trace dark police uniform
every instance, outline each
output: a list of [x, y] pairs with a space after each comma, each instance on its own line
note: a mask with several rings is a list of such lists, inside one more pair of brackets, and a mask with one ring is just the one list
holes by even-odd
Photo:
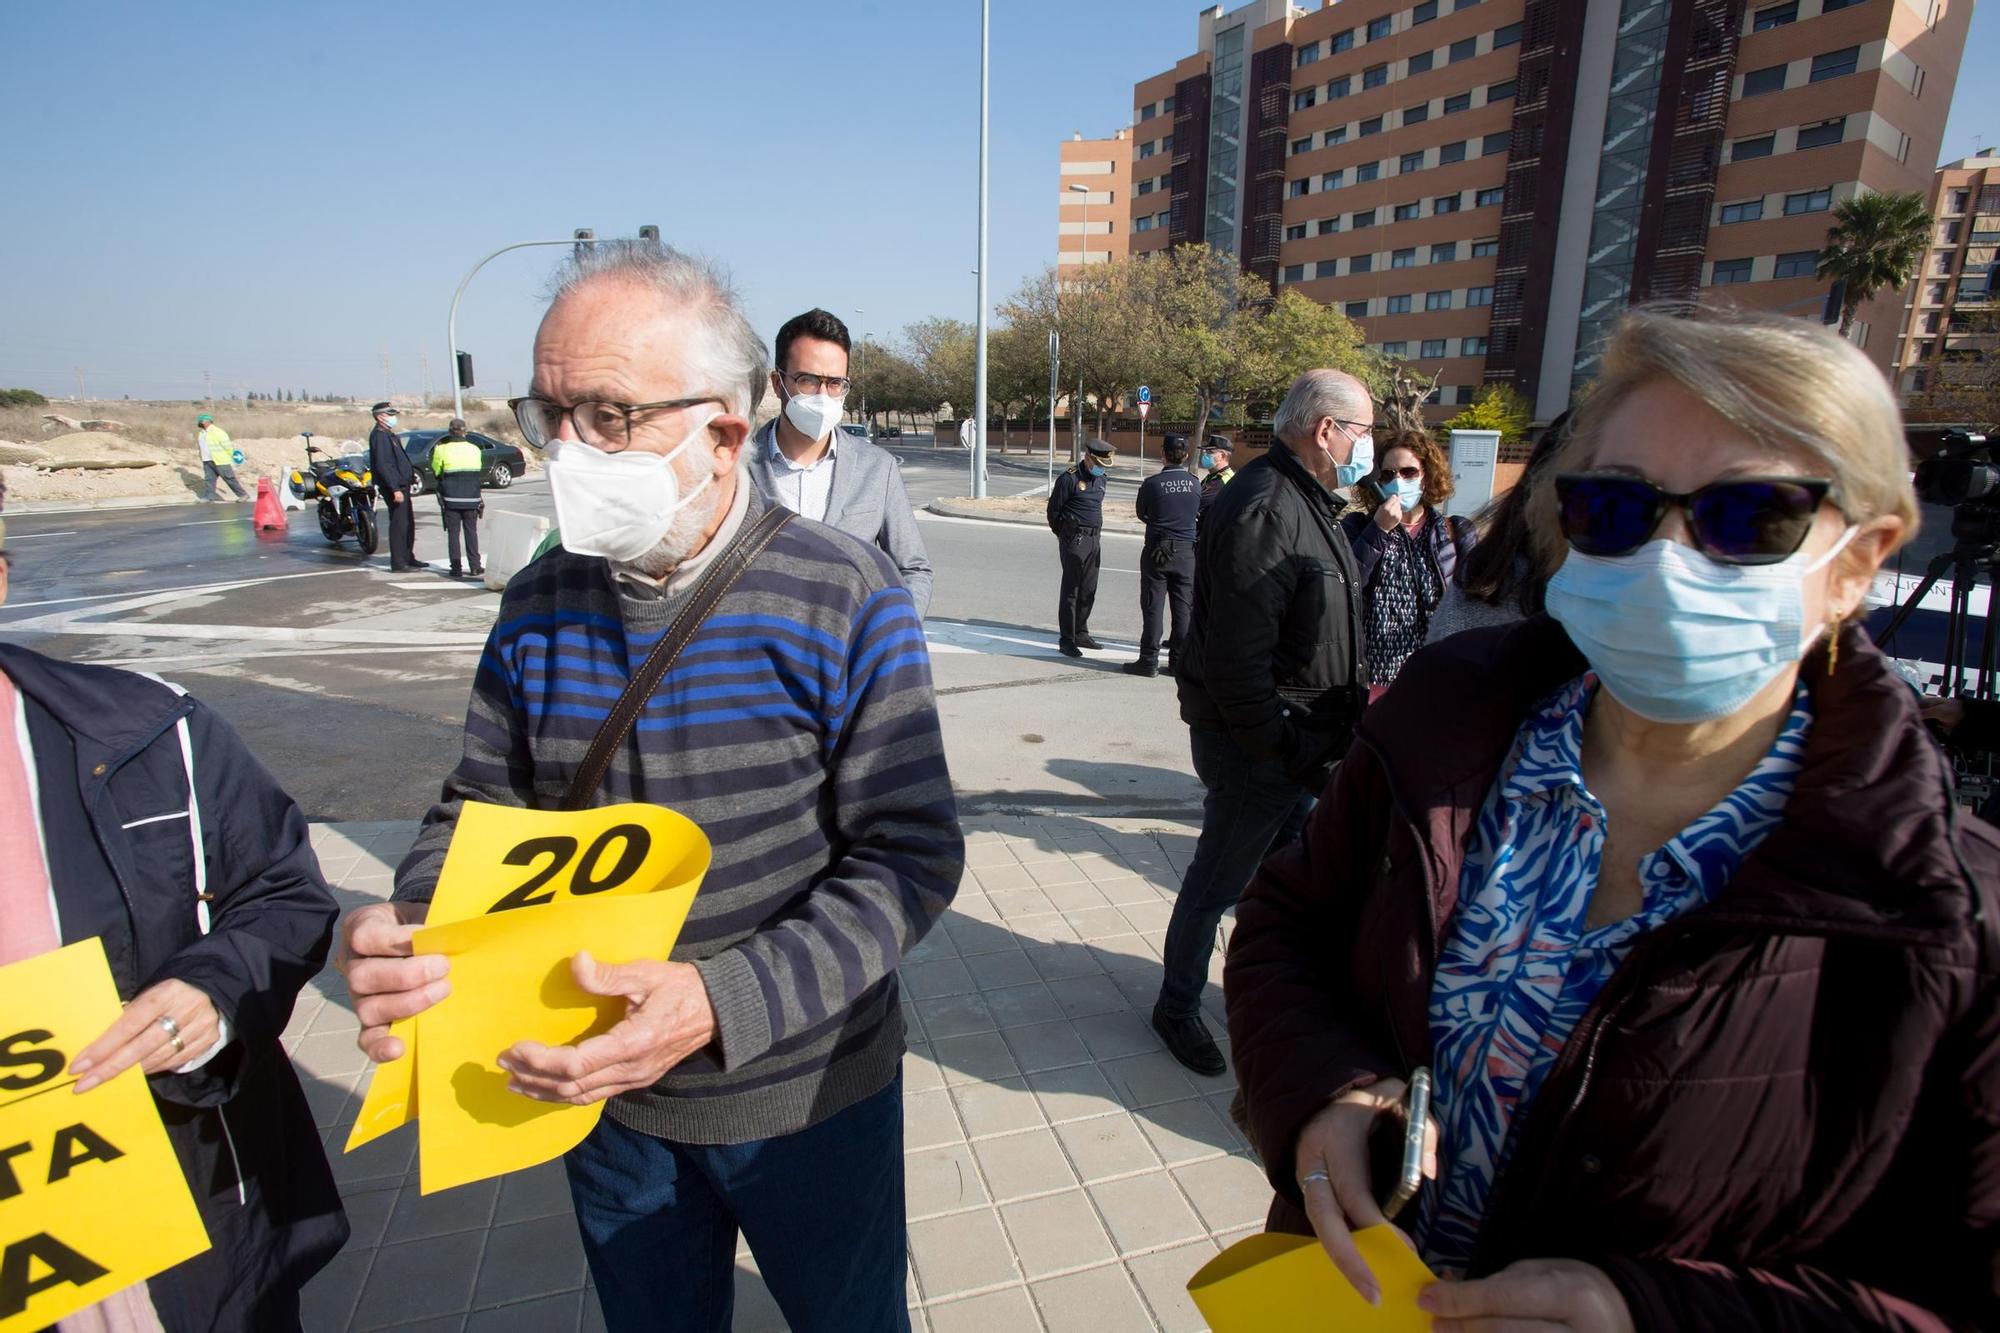
[[[375, 485], [389, 512], [389, 553], [391, 570], [400, 572], [419, 568], [414, 549], [414, 515], [410, 492], [415, 476], [415, 470], [396, 433], [378, 424], [371, 432], [369, 439], [370, 467]], [[399, 504], [393, 497], [398, 492], [404, 497]]]
[[1093, 608], [1099, 574], [1103, 500], [1106, 488], [1106, 477], [1089, 475], [1089, 455], [1058, 475], [1046, 508], [1047, 521], [1059, 540], [1061, 575], [1058, 617], [1060, 642], [1064, 648], [1075, 647], [1079, 638], [1089, 638], [1088, 621]]
[[1180, 640], [1188, 622], [1191, 610], [1195, 539], [1201, 500], [1199, 484], [1192, 471], [1182, 464], [1165, 467], [1140, 485], [1136, 506], [1137, 517], [1147, 526], [1140, 564], [1142, 627], [1139, 655], [1141, 664], [1156, 664], [1161, 644], [1162, 610], [1170, 604], [1172, 637], [1168, 641], [1169, 653]]

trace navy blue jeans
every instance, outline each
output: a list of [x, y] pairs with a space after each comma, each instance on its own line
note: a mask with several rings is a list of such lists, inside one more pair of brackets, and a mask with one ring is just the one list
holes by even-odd
[[1157, 1009], [1170, 1018], [1194, 1017], [1198, 1012], [1219, 923], [1269, 852], [1296, 840], [1316, 799], [1290, 779], [1275, 762], [1251, 757], [1223, 732], [1192, 728], [1190, 735], [1195, 774], [1205, 787], [1202, 828], [1172, 912], [1163, 947], [1164, 976]]
[[793, 1330], [909, 1330], [906, 1305], [906, 1243], [901, 1073], [884, 1089], [804, 1131], [736, 1146], [673, 1144], [620, 1125], [609, 1116], [565, 1160], [580, 1233], [609, 1331], [728, 1333], [733, 1311], [735, 1250], [739, 1228], [747, 1239], [763, 1279]]

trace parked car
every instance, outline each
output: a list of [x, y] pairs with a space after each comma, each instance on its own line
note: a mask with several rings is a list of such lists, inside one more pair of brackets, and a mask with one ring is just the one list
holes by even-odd
[[842, 423], [839, 429], [850, 435], [865, 441], [869, 439], [869, 430], [866, 424], [860, 423]]
[[[519, 447], [470, 430], [465, 438], [480, 447], [484, 464], [482, 485], [491, 488], [505, 488], [525, 473], [525, 457]], [[432, 429], [404, 433], [402, 437], [404, 448], [416, 471], [413, 493], [420, 496], [435, 490], [435, 477], [430, 468], [431, 454], [436, 444], [446, 433], [442, 430]]]

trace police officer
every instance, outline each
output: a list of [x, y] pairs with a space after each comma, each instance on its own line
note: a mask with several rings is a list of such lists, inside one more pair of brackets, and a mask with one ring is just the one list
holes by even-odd
[[461, 535], [473, 577], [484, 575], [479, 548], [477, 520], [484, 514], [481, 487], [485, 466], [481, 448], [466, 438], [466, 421], [455, 417], [449, 422], [446, 434], [435, 445], [429, 461], [436, 479], [441, 518], [448, 540], [451, 578], [462, 578]]
[[1235, 475], [1231, 462], [1234, 446], [1226, 437], [1210, 436], [1205, 439], [1201, 452], [1201, 464], [1204, 474], [1200, 486], [1198, 520], [1204, 517], [1222, 489]]
[[398, 419], [391, 402], [383, 401], [375, 404], [371, 410], [375, 424], [369, 438], [370, 467], [374, 482], [389, 511], [389, 547], [390, 567], [395, 573], [419, 569], [414, 551], [414, 519], [410, 491], [416, 473], [395, 430]]
[[196, 446], [202, 463], [204, 479], [204, 500], [213, 502], [221, 499], [217, 480], [226, 482], [239, 501], [249, 498], [236, 476], [234, 468], [234, 447], [230, 436], [214, 423], [212, 415], [204, 412], [197, 416]]
[[1191, 609], [1195, 538], [1200, 504], [1199, 483], [1186, 465], [1189, 449], [1184, 436], [1167, 436], [1162, 451], [1165, 467], [1139, 485], [1136, 514], [1146, 527], [1140, 563], [1142, 626], [1138, 659], [1121, 667], [1128, 674], [1150, 677], [1158, 676], [1163, 610], [1170, 604], [1172, 637], [1168, 641], [1169, 657], [1187, 627]]
[[1069, 657], [1081, 657], [1083, 648], [1098, 649], [1103, 646], [1088, 633], [1088, 619], [1093, 608], [1099, 572], [1103, 500], [1106, 487], [1106, 472], [1113, 455], [1112, 445], [1100, 439], [1088, 440], [1084, 456], [1058, 476], [1046, 507], [1047, 522], [1058, 538], [1062, 576], [1058, 613], [1060, 653]]

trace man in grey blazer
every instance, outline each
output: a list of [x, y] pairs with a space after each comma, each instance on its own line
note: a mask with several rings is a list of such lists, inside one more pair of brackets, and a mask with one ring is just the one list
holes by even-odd
[[850, 336], [844, 323], [832, 313], [816, 308], [788, 321], [778, 332], [771, 383], [785, 406], [779, 416], [756, 433], [745, 453], [751, 482], [766, 499], [881, 548], [897, 568], [921, 618], [926, 613], [934, 574], [894, 458], [865, 439], [839, 430], [849, 386]]

